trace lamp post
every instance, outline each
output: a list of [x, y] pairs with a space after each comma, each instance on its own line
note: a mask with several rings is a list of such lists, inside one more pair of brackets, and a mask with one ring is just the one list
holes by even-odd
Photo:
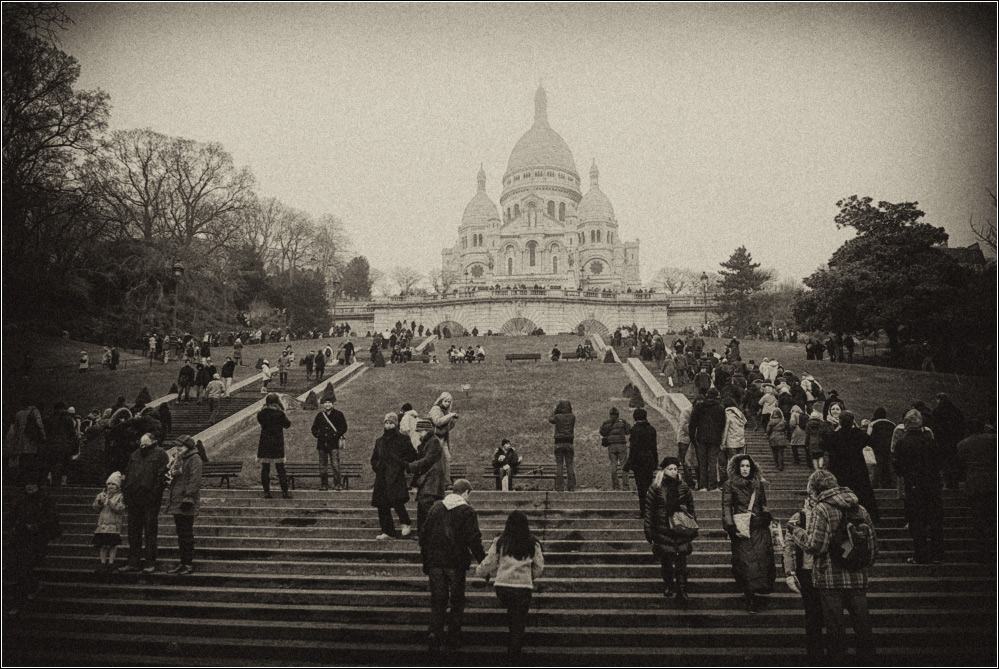
[[709, 279], [707, 273], [703, 271], [700, 279], [702, 286], [703, 297], [704, 305], [704, 323], [707, 324], [708, 320], [707, 289]]
[[177, 333], [177, 315], [181, 289], [182, 285], [182, 278], [186, 268], [184, 264], [179, 260], [174, 260], [172, 267], [172, 273], [176, 280], [175, 297], [173, 320], [173, 331]]
[[332, 319], [334, 322], [333, 324], [335, 327], [336, 309], [341, 287], [341, 281], [337, 280], [333, 280], [331, 283], [332, 310]]

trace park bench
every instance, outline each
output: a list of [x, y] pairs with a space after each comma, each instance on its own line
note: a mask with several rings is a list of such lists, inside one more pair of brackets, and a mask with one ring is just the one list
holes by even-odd
[[[521, 463], [518, 468], [518, 473], [513, 477], [515, 481], [524, 479], [547, 480], [554, 480], [555, 476], [555, 465], [533, 465]], [[461, 478], [468, 478], [468, 466], [461, 464], [451, 464], [451, 482]], [[491, 464], [484, 467], [481, 478], [486, 479], [495, 480], [495, 473]]]
[[237, 478], [240, 474], [243, 467], [243, 461], [223, 461], [221, 462], [208, 462], [203, 464], [202, 469], [202, 478], [219, 478], [219, 487], [230, 488], [231, 479]]
[[[296, 478], [313, 478], [320, 479], [323, 469], [318, 463], [286, 463], [285, 468], [290, 490], [296, 488]], [[360, 479], [362, 475], [362, 465], [358, 463], [341, 463], [340, 470], [341, 483], [344, 490], [350, 489], [350, 478]], [[278, 480], [276, 470], [272, 474], [272, 480]]]
[[540, 353], [510, 353], [505, 356], [507, 361], [531, 360], [536, 361], [540, 361], [541, 357], [542, 357]]

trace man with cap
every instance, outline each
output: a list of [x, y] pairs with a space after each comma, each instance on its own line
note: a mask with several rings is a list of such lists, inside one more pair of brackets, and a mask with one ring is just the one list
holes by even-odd
[[180, 558], [178, 565], [169, 571], [174, 574], [187, 575], [193, 573], [194, 534], [193, 527], [195, 518], [199, 510], [202, 469], [202, 459], [196, 442], [191, 436], [183, 435], [177, 438], [177, 446], [170, 461], [167, 477], [169, 481], [168, 505], [166, 510], [175, 520]]
[[426, 553], [426, 535], [424, 529], [428, 513], [435, 502], [444, 498], [446, 482], [442, 446], [433, 423], [428, 420], [420, 420], [417, 424], [417, 431], [421, 436], [417, 459], [407, 465], [406, 470], [413, 474], [412, 486], [417, 488], [417, 522], [421, 555]]
[[169, 463], [169, 456], [158, 444], [153, 434], [147, 433], [140, 438], [140, 447], [130, 455], [122, 490], [128, 512], [128, 527], [129, 547], [128, 564], [119, 570], [124, 573], [139, 571], [143, 545], [143, 533], [146, 541], [144, 555], [147, 563], [142, 573], [150, 574], [156, 571], [158, 520]]
[[312, 435], [317, 439], [316, 446], [319, 458], [319, 463], [322, 469], [320, 476], [322, 490], [329, 490], [329, 470], [332, 469], [334, 486], [336, 490], [342, 490], [342, 482], [340, 474], [340, 452], [342, 439], [348, 429], [347, 422], [343, 413], [334, 408], [335, 395], [330, 394], [322, 398], [321, 409], [316, 415], [311, 430]]
[[621, 419], [617, 407], [611, 407], [609, 414], [609, 418], [603, 422], [599, 430], [603, 445], [607, 447], [610, 463], [611, 483], [614, 490], [622, 489], [626, 491], [630, 490], [627, 471], [619, 471], [619, 467], [623, 467], [627, 459], [627, 438], [631, 431], [631, 427], [625, 420]]
[[719, 398], [719, 391], [711, 387], [702, 399], [696, 401], [692, 410], [688, 430], [691, 443], [695, 445], [698, 464], [698, 481], [701, 491], [718, 488], [717, 462], [722, 445], [725, 429], [726, 418], [725, 409]]

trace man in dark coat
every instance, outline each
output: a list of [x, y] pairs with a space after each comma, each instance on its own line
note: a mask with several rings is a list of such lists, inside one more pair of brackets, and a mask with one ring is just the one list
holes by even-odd
[[894, 456], [895, 471], [903, 480], [905, 491], [905, 510], [914, 547], [914, 557], [907, 560], [911, 563], [924, 564], [932, 562], [939, 563], [943, 557], [943, 511], [940, 490], [940, 474], [943, 463], [938, 444], [931, 432], [923, 429], [923, 418], [918, 409], [911, 409], [904, 417], [904, 434], [895, 445]]
[[[429, 576], [431, 595], [431, 610], [428, 645], [431, 653], [439, 653], [444, 635], [445, 619], [448, 623], [448, 645], [453, 649], [459, 649], [465, 599], [465, 583], [467, 571], [473, 558], [480, 563], [486, 558], [476, 512], [468, 503], [472, 485], [465, 479], [459, 479], [454, 482], [453, 492], [432, 505], [425, 523], [426, 540], [421, 530], [421, 540], [424, 544], [423, 557], [423, 570]], [[450, 603], [450, 617], [446, 613]]]
[[154, 434], [147, 433], [140, 438], [140, 448], [131, 454], [126, 472], [122, 490], [129, 517], [128, 527], [129, 547], [128, 564], [119, 570], [124, 573], [140, 571], [140, 557], [143, 553], [143, 535], [145, 535], [145, 555], [146, 564], [143, 573], [150, 574], [156, 571], [158, 523], [169, 460], [167, 453], [158, 445]]
[[57, 402], [54, 407], [53, 414], [46, 419], [44, 432], [47, 438], [40, 450], [46, 469], [51, 473], [53, 485], [67, 485], [66, 469], [71, 459], [79, 451], [79, 441], [74, 419], [63, 402]]
[[413, 449], [410, 439], [398, 431], [398, 416], [394, 412], [386, 414], [383, 422], [384, 434], [377, 439], [369, 462], [375, 474], [371, 505], [377, 508], [381, 532], [375, 539], [386, 540], [397, 536], [391, 514], [393, 508], [400, 519], [402, 537], [408, 537], [411, 532], [411, 520], [405, 507], [409, 495], [406, 479], [406, 465], [417, 458], [417, 452]]
[[196, 376], [195, 370], [192, 366], [189, 358], [181, 368], [178, 374], [177, 384], [179, 389], [177, 399], [178, 403], [189, 401], [189, 397], [190, 389], [194, 384]]
[[657, 433], [654, 427], [648, 422], [647, 411], [639, 407], [633, 413], [634, 424], [629, 435], [630, 445], [625, 471], [630, 471], [634, 473], [638, 495], [641, 518], [645, 515], [647, 493], [653, 479], [654, 474], [658, 464]]
[[328, 396], [323, 399], [321, 411], [317, 413], [310, 431], [317, 440], [316, 446], [322, 470], [320, 474], [321, 490], [329, 490], [329, 470], [332, 469], [335, 490], [342, 490], [342, 482], [340, 472], [340, 452], [342, 439], [348, 429], [347, 422], [343, 413], [334, 408], [334, 398]]
[[698, 462], [698, 479], [702, 491], [716, 488], [718, 484], [718, 475], [716, 469], [716, 464], [724, 433], [726, 419], [724, 406], [720, 400], [718, 389], [711, 388], [707, 392], [705, 398], [695, 403], [691, 415], [689, 427], [689, 434], [692, 444], [695, 444]]
[[958, 490], [961, 474], [961, 466], [957, 451], [957, 444], [965, 437], [965, 422], [964, 415], [956, 405], [951, 401], [946, 393], [938, 393], [936, 397], [938, 401], [937, 405], [932, 411], [934, 434], [944, 460], [943, 464], [944, 476], [948, 490]]
[[426, 537], [424, 526], [428, 513], [435, 502], [444, 498], [446, 483], [442, 445], [433, 425], [429, 420], [422, 420], [417, 423], [417, 432], [422, 434], [418, 452], [418, 459], [407, 464], [406, 471], [413, 474], [412, 486], [417, 488], [417, 521], [421, 553], [426, 551]]

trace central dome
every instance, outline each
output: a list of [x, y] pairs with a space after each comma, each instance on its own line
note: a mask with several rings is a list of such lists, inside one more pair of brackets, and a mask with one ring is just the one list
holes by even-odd
[[539, 87], [536, 96], [535, 124], [520, 138], [510, 155], [507, 172], [514, 172], [522, 169], [542, 166], [559, 168], [576, 174], [576, 167], [572, 153], [563, 138], [549, 126], [547, 116], [547, 98], [544, 89]]

